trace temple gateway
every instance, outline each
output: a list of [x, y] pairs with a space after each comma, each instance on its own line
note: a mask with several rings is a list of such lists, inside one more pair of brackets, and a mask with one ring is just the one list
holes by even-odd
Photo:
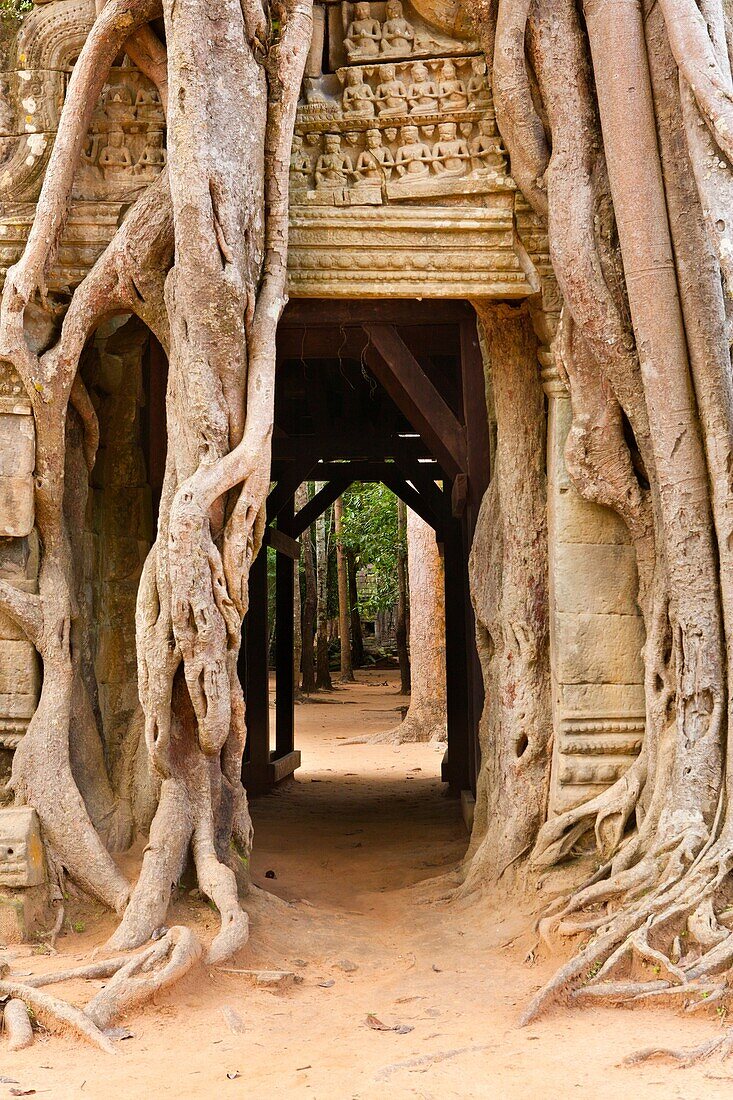
[[[549, 816], [586, 802], [620, 777], [640, 750], [644, 734], [643, 627], [637, 604], [637, 569], [626, 527], [614, 512], [580, 499], [565, 470], [564, 447], [571, 420], [569, 392], [551, 349], [561, 305], [548, 254], [546, 228], [513, 181], [495, 120], [489, 67], [456, 0], [318, 0], [293, 141], [290, 175], [289, 305], [280, 324], [273, 463], [266, 539], [278, 552], [277, 613], [280, 626], [275, 751], [270, 751], [267, 670], [260, 643], [267, 633], [264, 554], [252, 569], [241, 673], [248, 704], [247, 787], [264, 790], [297, 768], [287, 623], [292, 621], [294, 539], [353, 480], [383, 480], [434, 527], [447, 564], [448, 745], [442, 776], [470, 807], [476, 785], [483, 690], [470, 585], [469, 553], [498, 446], [494, 390], [503, 365], [486, 341], [484, 324], [502, 317], [525, 333], [546, 430], [534, 457], [546, 481], [553, 742]], [[141, 570], [153, 540], [165, 466], [166, 360], [160, 345], [141, 322], [128, 314], [105, 320], [84, 352], [81, 372], [99, 421], [99, 444], [86, 511], [70, 534], [83, 576], [78, 590], [92, 645], [82, 656], [109, 767], [117, 770], [125, 734], [139, 718], [135, 648], [135, 601]], [[3, 273], [18, 260], [28, 235], [73, 67], [95, 17], [95, 0], [39, 0], [20, 24], [4, 31], [0, 104], [0, 263]], [[60, 321], [72, 292], [92, 266], [137, 198], [166, 168], [166, 124], [158, 90], [123, 54], [119, 56], [98, 99], [74, 185], [73, 207], [48, 285], [52, 316]], [[34, 527], [34, 421], [20, 377], [6, 363], [0, 369], [0, 577], [24, 592], [36, 591], [38, 548]], [[6, 773], [38, 702], [40, 672], [36, 651], [9, 616], [0, 615], [0, 741]], [[294, 510], [295, 488], [314, 475], [326, 486], [304, 516]], [[38, 312], [38, 346], [48, 342], [49, 314]]]

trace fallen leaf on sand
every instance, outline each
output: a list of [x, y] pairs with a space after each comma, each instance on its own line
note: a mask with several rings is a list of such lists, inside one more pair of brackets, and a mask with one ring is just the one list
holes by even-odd
[[413, 1030], [413, 1027], [409, 1025], [388, 1025], [384, 1023], [377, 1017], [373, 1013], [366, 1016], [366, 1022], [369, 1027], [374, 1030], [389, 1032], [395, 1032], [399, 1034], [407, 1034]]

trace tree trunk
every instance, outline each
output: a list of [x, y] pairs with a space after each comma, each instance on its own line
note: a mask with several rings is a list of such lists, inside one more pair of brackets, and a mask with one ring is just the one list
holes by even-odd
[[409, 627], [409, 612], [406, 541], [407, 537], [407, 509], [403, 501], [398, 499], [397, 504], [399, 544], [397, 554], [398, 598], [396, 636], [396, 642], [400, 671], [400, 693], [407, 696], [410, 692], [411, 679], [410, 658], [408, 645]]
[[361, 668], [364, 663], [364, 649], [362, 628], [358, 600], [358, 590], [356, 560], [353, 550], [346, 550], [347, 571], [349, 588], [350, 618], [352, 654], [352, 668]]
[[[302, 550], [304, 563], [305, 597], [303, 605], [302, 630], [302, 692], [308, 696], [316, 690], [315, 657], [314, 645], [318, 599], [316, 571], [314, 556], [314, 548], [311, 528], [307, 528], [302, 535]], [[308, 498], [313, 494], [309, 486]]]
[[350, 611], [348, 593], [348, 582], [346, 556], [342, 540], [343, 500], [340, 496], [334, 504], [334, 527], [336, 543], [338, 596], [339, 610], [339, 631], [341, 663], [340, 668], [340, 679], [342, 683], [354, 682], [352, 663], [350, 628]]
[[[316, 690], [332, 690], [332, 685], [329, 666], [328, 609], [328, 559], [330, 523], [330, 511], [328, 510], [319, 516], [316, 522], [316, 571], [317, 593], [316, 632]], [[323, 487], [323, 483], [316, 483], [316, 493]]]
[[478, 785], [466, 890], [486, 881], [497, 881], [506, 869], [531, 850], [546, 813], [552, 728], [549, 652], [547, 532], [544, 397], [537, 368], [537, 347], [528, 310], [477, 302], [492, 381], [497, 423], [496, 452], [491, 484], [480, 509], [469, 565], [479, 653], [485, 685], [486, 702], [480, 725], [482, 764]]

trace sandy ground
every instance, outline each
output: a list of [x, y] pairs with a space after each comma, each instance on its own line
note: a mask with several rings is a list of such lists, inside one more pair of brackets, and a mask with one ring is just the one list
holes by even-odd
[[[516, 1027], [521, 1008], [552, 970], [554, 963], [525, 961], [533, 940], [522, 915], [493, 908], [488, 900], [462, 905], [436, 902], [437, 890], [430, 880], [454, 869], [466, 849], [467, 837], [456, 802], [445, 798], [438, 776], [442, 751], [433, 746], [343, 746], [348, 737], [393, 726], [400, 701], [392, 675], [372, 672], [354, 688], [339, 688], [326, 701], [297, 708], [298, 738], [304, 761], [296, 780], [252, 804], [256, 831], [253, 876], [278, 899], [258, 892], [248, 904], [252, 919], [252, 941], [232, 966], [291, 969], [301, 980], [282, 994], [253, 988], [244, 977], [215, 970], [192, 976], [127, 1023], [134, 1037], [118, 1044], [116, 1058], [102, 1054], [67, 1035], [44, 1035], [31, 1050], [11, 1055], [0, 1046], [0, 1100], [20, 1089], [55, 1098], [260, 1098], [296, 1096], [330, 1098], [445, 1097], [550, 1100], [558, 1098], [712, 1098], [733, 1096], [733, 1059], [685, 1070], [662, 1064], [631, 1068], [619, 1065], [623, 1057], [641, 1046], [689, 1044], [709, 1038], [722, 1025], [712, 1011], [708, 1019], [684, 1017], [665, 1010], [564, 1009], [526, 1029]], [[58, 941], [63, 959], [39, 958], [22, 949], [13, 970], [37, 973], [84, 957], [112, 926], [108, 916]], [[173, 907], [171, 922], [194, 921], [203, 935], [214, 933], [215, 915], [184, 892]], [[90, 983], [58, 989], [81, 1004], [88, 995]], [[234, 1009], [243, 1023], [242, 1034], [232, 1033], [221, 1009]], [[366, 1023], [370, 1014], [396, 1031], [375, 1030]]]

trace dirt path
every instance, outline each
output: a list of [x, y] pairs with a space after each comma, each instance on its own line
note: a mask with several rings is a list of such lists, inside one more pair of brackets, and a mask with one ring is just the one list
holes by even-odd
[[[278, 898], [259, 893], [251, 902], [252, 940], [233, 966], [292, 969], [302, 981], [283, 994], [251, 987], [242, 976], [212, 971], [183, 982], [172, 994], [129, 1021], [134, 1038], [119, 1044], [117, 1058], [102, 1055], [66, 1036], [49, 1037], [29, 1051], [11, 1055], [0, 1046], [0, 1075], [52, 1098], [268, 1098], [287, 1096], [365, 1100], [398, 1097], [563, 1100], [577, 1096], [605, 1100], [623, 1097], [698, 1100], [732, 1095], [733, 1060], [683, 1071], [663, 1064], [631, 1069], [617, 1064], [639, 1046], [701, 1042], [722, 1025], [712, 1011], [708, 1019], [686, 1018], [667, 1011], [566, 1010], [523, 1031], [515, 1027], [520, 1010], [553, 966], [524, 961], [533, 941], [522, 916], [493, 911], [486, 902], [461, 907], [425, 901], [436, 889], [422, 882], [455, 868], [468, 843], [456, 802], [445, 798], [438, 776], [442, 751], [434, 746], [342, 746], [345, 738], [390, 727], [398, 717], [395, 679], [382, 673], [361, 674], [359, 684], [297, 709], [297, 726], [304, 764], [295, 781], [253, 804], [256, 838], [252, 876]], [[63, 964], [88, 952], [110, 925], [107, 917], [89, 932], [62, 937]], [[214, 914], [183, 894], [170, 921], [195, 920], [203, 934], [215, 928]], [[232, 1034], [221, 1012], [233, 1008], [243, 1023], [243, 1033]], [[48, 969], [49, 960], [30, 957], [14, 966], [34, 972]], [[369, 1013], [398, 1032], [374, 1030], [366, 1022]], [[19, 1087], [0, 1080], [0, 1100]], [[82, 986], [62, 991], [82, 998]]]

